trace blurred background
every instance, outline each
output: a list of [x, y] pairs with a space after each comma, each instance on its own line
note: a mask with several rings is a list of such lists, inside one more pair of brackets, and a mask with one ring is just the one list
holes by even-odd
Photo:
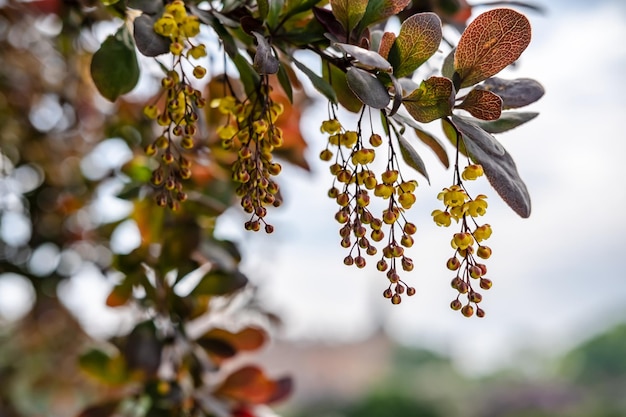
[[[532, 22], [533, 40], [516, 66], [501, 73], [502, 78], [530, 77], [542, 82], [547, 94], [528, 110], [540, 112], [540, 117], [499, 137], [516, 161], [533, 199], [532, 217], [520, 220], [485, 184], [476, 184], [472, 191], [490, 195], [487, 219], [495, 231], [489, 243], [494, 251], [488, 266], [494, 285], [483, 302], [487, 317], [469, 320], [448, 309], [453, 294], [444, 265], [449, 255], [448, 234], [430, 221], [430, 212], [437, 207], [436, 193], [453, 179], [427, 150], [423, 153], [432, 185], [423, 184], [408, 218], [419, 226], [415, 246], [409, 251], [417, 267], [406, 280], [417, 289], [417, 295], [394, 307], [381, 297], [386, 282], [373, 268], [361, 270], [344, 267], [334, 218], [335, 204], [324, 196], [332, 181], [326, 165], [317, 158], [325, 139], [318, 131], [319, 121], [325, 118], [325, 102], [307, 109], [300, 121], [308, 147], [306, 155], [310, 171], [287, 165], [280, 178], [286, 205], [270, 213], [277, 231], [271, 236], [246, 233], [241, 226], [243, 215], [236, 207], [220, 217], [215, 234], [238, 243], [244, 256], [242, 268], [257, 288], [258, 301], [284, 321], [270, 346], [253, 358], [273, 372], [294, 375], [296, 391], [277, 411], [288, 417], [405, 416], [626, 416], [626, 276], [621, 261], [626, 222], [617, 211], [626, 205], [626, 192], [620, 180], [626, 143], [622, 137], [626, 90], [626, 45], [626, 3], [620, 0], [588, 1], [533, 1], [544, 9], [543, 13], [522, 9]], [[42, 184], [41, 168], [31, 164], [14, 169], [3, 155], [0, 186], [2, 256], [9, 258], [24, 257], [35, 275], [46, 276], [50, 269], [61, 268], [67, 278], [53, 289], [72, 316], [50, 316], [14, 331], [29, 314], [37, 291], [47, 291], [10, 271], [0, 271], [0, 390], [10, 390], [24, 414], [13, 414], [0, 403], [0, 417], [43, 414], [42, 407], [76, 394], [72, 389], [82, 378], [71, 373], [52, 390], [48, 385], [56, 367], [73, 368], [71, 352], [80, 348], [76, 335], [104, 339], [129, 330], [133, 311], [107, 308], [104, 302], [114, 281], [98, 270], [112, 255], [98, 243], [62, 251], [53, 245], [35, 245], [26, 253], [17, 249], [30, 239], [32, 226], [21, 210], [21, 198]], [[77, 117], [84, 121], [79, 137], [91, 146], [86, 158], [58, 168], [59, 177], [102, 179], [110, 169], [131, 158], [131, 151], [123, 140], [111, 139], [96, 147], [98, 133], [89, 129], [114, 108], [103, 102], [99, 112], [86, 106]], [[28, 133], [42, 135], [72, 122], [65, 104], [55, 94], [43, 95], [23, 103], [34, 130]], [[119, 184], [100, 187], [92, 204], [72, 219], [77, 233], [128, 209], [124, 202], [113, 197]], [[121, 225], [111, 237], [113, 249], [121, 253], [135, 248], [133, 222]], [[72, 158], [76, 138], [60, 137], [56, 143], [36, 145], [30, 152], [62, 152]], [[33, 40], [0, 20], [0, 33], [5, 41], [34, 48]], [[3, 80], [28, 83], [30, 63], [25, 58], [16, 74], [1, 70]], [[47, 37], [60, 29], [53, 18], [39, 18], [36, 29]], [[0, 109], [19, 97], [0, 96]], [[63, 66], [55, 62], [47, 76], [54, 78]], [[97, 43], [89, 37], [80, 40], [87, 51]], [[55, 57], [40, 44], [41, 60]], [[69, 182], [71, 187], [90, 187], [78, 181]], [[8, 388], [2, 384], [20, 370]], [[80, 92], [80, 78], [71, 87]], [[1, 151], [6, 156], [13, 151], [9, 146]], [[63, 201], [70, 213], [73, 201]], [[12, 123], [7, 113], [0, 122]], [[474, 15], [486, 9], [476, 6]], [[92, 260], [82, 265], [79, 258]]]

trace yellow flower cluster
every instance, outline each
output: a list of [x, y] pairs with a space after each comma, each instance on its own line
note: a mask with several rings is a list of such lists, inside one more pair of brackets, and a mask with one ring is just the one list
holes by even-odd
[[[205, 45], [201, 44], [194, 45], [191, 39], [200, 33], [200, 23], [198, 17], [187, 13], [184, 1], [180, 0], [176, 0], [165, 6], [164, 13], [154, 24], [153, 28], [156, 33], [171, 40], [170, 47], [170, 52], [175, 56], [179, 57], [183, 55], [183, 52], [187, 51], [185, 55], [188, 58], [198, 59], [207, 55], [206, 49]], [[193, 75], [199, 79], [203, 78], [206, 73], [206, 69], [198, 65], [194, 66]]]
[[[458, 293], [457, 297], [451, 302], [450, 307], [454, 310], [460, 310], [464, 316], [469, 317], [475, 314], [479, 317], [484, 317], [485, 311], [477, 305], [482, 301], [482, 295], [472, 287], [473, 281], [478, 280], [480, 289], [487, 290], [492, 287], [492, 281], [485, 277], [487, 267], [476, 258], [487, 259], [491, 256], [492, 249], [480, 243], [491, 237], [492, 231], [490, 224], [477, 225], [475, 218], [485, 215], [487, 206], [486, 196], [481, 194], [472, 199], [466, 192], [459, 178], [459, 183], [443, 189], [438, 195], [438, 199], [442, 201], [445, 206], [444, 210], [437, 209], [432, 212], [433, 221], [439, 226], [448, 227], [453, 219], [461, 224], [461, 231], [454, 234], [450, 243], [455, 252], [453, 256], [446, 262], [447, 269], [458, 272], [450, 284]], [[479, 165], [474, 164], [466, 167], [460, 177], [466, 180], [473, 180], [483, 175], [483, 168]], [[467, 301], [464, 305], [459, 299], [461, 295], [467, 296]]]
[[[334, 161], [329, 169], [334, 178], [334, 183], [328, 194], [340, 207], [334, 218], [342, 225], [339, 231], [341, 238], [341, 246], [351, 251], [344, 259], [345, 265], [354, 265], [362, 269], [367, 263], [364, 255], [375, 256], [379, 253], [375, 244], [387, 238], [387, 243], [382, 249], [382, 254], [376, 265], [378, 270], [386, 273], [390, 285], [382, 294], [394, 304], [400, 303], [402, 294], [414, 295], [416, 290], [400, 279], [398, 270], [411, 271], [414, 267], [413, 261], [405, 253], [405, 249], [413, 246], [416, 226], [405, 219], [403, 212], [411, 207], [416, 202], [415, 191], [418, 184], [413, 180], [405, 181], [396, 167], [397, 161], [392, 148], [386, 170], [378, 177], [369, 167], [376, 157], [375, 148], [383, 143], [381, 136], [375, 133], [370, 134], [368, 144], [364, 139], [360, 125], [357, 130], [345, 130], [341, 124], [334, 116], [322, 122], [320, 129], [322, 133], [328, 134], [328, 146], [320, 154], [320, 159], [327, 162]], [[378, 217], [369, 209], [371, 194], [386, 202], [386, 207]], [[335, 147], [334, 153], [329, 147]]]
[[284, 112], [282, 104], [273, 102], [268, 95], [264, 95], [264, 102], [259, 101], [239, 103], [234, 96], [228, 96], [210, 101], [210, 106], [217, 109], [223, 114], [228, 115], [228, 122], [219, 128], [217, 132], [224, 149], [236, 152], [237, 159], [232, 166], [232, 179], [239, 184], [236, 190], [237, 195], [241, 198], [241, 204], [245, 212], [250, 213], [252, 218], [244, 224], [247, 230], [258, 231], [264, 224], [264, 230], [268, 233], [273, 232], [273, 226], [267, 223], [264, 219], [267, 213], [266, 206], [272, 205], [276, 207], [280, 205], [279, 186], [272, 178], [281, 172], [282, 166], [273, 160], [273, 150], [283, 145], [283, 134], [281, 129], [275, 125], [277, 118]]
[[152, 184], [157, 190], [156, 201], [161, 206], [168, 206], [174, 210], [178, 210], [181, 202], [187, 200], [187, 194], [183, 190], [182, 180], [188, 180], [191, 176], [191, 163], [184, 155], [184, 151], [194, 148], [194, 137], [197, 131], [196, 123], [199, 117], [197, 111], [205, 105], [205, 101], [200, 91], [195, 89], [181, 79], [177, 71], [169, 71], [167, 75], [163, 78], [161, 84], [165, 94], [165, 104], [161, 110], [154, 103], [144, 107], [144, 113], [148, 118], [155, 119], [159, 125], [163, 127], [162, 134], [146, 146], [145, 151], [148, 156], [162, 156], [158, 167], [152, 173]]

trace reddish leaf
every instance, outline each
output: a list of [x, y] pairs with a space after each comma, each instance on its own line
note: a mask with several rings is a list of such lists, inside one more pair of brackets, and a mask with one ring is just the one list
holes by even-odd
[[128, 282], [131, 280], [124, 280], [123, 282], [115, 286], [108, 296], [106, 300], [106, 305], [109, 307], [118, 307], [126, 304], [130, 298], [132, 294], [132, 282]]
[[517, 60], [530, 42], [531, 36], [531, 28], [528, 19], [522, 14], [510, 9], [494, 9], [478, 16], [467, 28], [463, 33], [456, 49], [454, 67], [460, 78], [460, 86], [465, 87], [473, 85], [492, 76]]
[[276, 391], [277, 384], [266, 376], [262, 370], [254, 366], [246, 366], [230, 374], [215, 391], [215, 395], [229, 398], [236, 401], [253, 404], [260, 404], [267, 403], [273, 396]]
[[441, 21], [437, 15], [431, 12], [415, 14], [403, 22], [398, 36], [395, 41], [389, 53], [389, 59], [394, 68], [394, 75], [399, 78], [410, 75], [436, 52], [439, 47], [442, 37]]
[[113, 416], [120, 402], [119, 400], [114, 400], [109, 402], [103, 403], [89, 407], [83, 410], [77, 417], [108, 417]]
[[502, 100], [498, 95], [485, 90], [473, 89], [468, 94], [463, 101], [463, 102], [455, 107], [466, 110], [475, 117], [484, 120], [496, 120], [500, 117], [502, 110]]
[[380, 41], [379, 49], [378, 53], [387, 60], [391, 48], [395, 42], [396, 36], [393, 32], [385, 32], [384, 33]]
[[410, 115], [418, 121], [422, 123], [427, 123], [437, 119], [451, 114], [454, 101], [454, 89], [450, 80], [444, 77], [432, 77], [421, 83], [420, 87], [404, 98], [403, 103]]
[[425, 131], [421, 129], [415, 128], [416, 135], [420, 140], [432, 150], [444, 166], [447, 168], [449, 167], [449, 161], [448, 154], [444, 146], [436, 137]]
[[236, 350], [255, 350], [261, 347], [267, 340], [267, 336], [264, 330], [256, 327], [247, 327], [236, 333], [233, 333], [225, 329], [217, 328], [212, 329], [200, 338], [198, 341], [200, 343], [204, 340], [218, 340], [224, 342]]

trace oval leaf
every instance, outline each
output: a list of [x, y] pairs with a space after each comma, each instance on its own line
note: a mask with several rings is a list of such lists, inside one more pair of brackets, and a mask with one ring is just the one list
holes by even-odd
[[369, 0], [367, 6], [365, 13], [358, 25], [359, 30], [356, 32], [360, 32], [372, 24], [382, 21], [392, 16], [397, 14], [404, 9], [405, 9], [410, 2], [410, 0]]
[[133, 21], [133, 34], [137, 48], [143, 55], [151, 57], [169, 53], [172, 40], [158, 34], [154, 30], [154, 23], [157, 17], [151, 17], [146, 14], [143, 14]]
[[403, 99], [403, 103], [410, 115], [420, 122], [427, 123], [442, 117], [451, 115], [454, 102], [454, 89], [452, 83], [448, 78], [442, 77], [432, 77], [427, 80], [423, 81], [418, 89], [415, 90]]
[[398, 140], [402, 157], [405, 162], [411, 167], [426, 178], [430, 185], [429, 177], [425, 165], [423, 161], [417, 152], [409, 142], [403, 137], [399, 135]]
[[346, 76], [348, 85], [354, 94], [365, 104], [373, 108], [380, 109], [384, 108], [390, 103], [390, 97], [388, 91], [380, 81], [374, 76], [368, 72], [358, 68], [352, 67], [347, 70]]
[[504, 149], [500, 143], [490, 134], [483, 130], [471, 121], [471, 119], [460, 116], [454, 115], [452, 117], [452, 122], [458, 131], [459, 131], [464, 135], [470, 137], [474, 142], [478, 143], [483, 151], [496, 156], [502, 155], [504, 153]]
[[472, 122], [458, 116], [452, 116], [452, 121], [457, 130], [461, 133], [464, 145], [470, 157], [476, 162], [482, 165], [485, 174], [493, 187], [507, 204], [519, 215], [524, 218], [529, 217], [531, 209], [530, 198], [527, 188], [519, 176], [516, 166], [512, 158], [504, 148], [495, 139]]
[[498, 95], [485, 90], [473, 89], [468, 94], [463, 101], [463, 102], [455, 107], [466, 110], [476, 118], [484, 120], [495, 120], [500, 117], [502, 110], [502, 100]]
[[130, 92], [138, 82], [139, 76], [139, 67], [132, 39], [125, 25], [113, 36], [109, 36], [103, 43], [98, 51], [93, 55], [90, 67], [92, 78], [99, 92], [106, 98], [111, 101], [115, 101], [120, 95]]
[[536, 117], [540, 113], [534, 112], [504, 112], [498, 120], [490, 121], [474, 120], [473, 122], [488, 133], [501, 133], [512, 129]]
[[522, 78], [511, 80], [507, 80], [496, 77], [491, 77], [475, 88], [490, 91], [500, 96], [503, 102], [503, 109], [519, 108], [531, 104], [539, 99], [544, 95], [545, 91], [542, 85], [538, 82], [532, 79], [526, 78]]
[[372, 51], [353, 45], [342, 43], [335, 43], [334, 45], [357, 60], [365, 69], [377, 69], [386, 72], [392, 72], [391, 64], [377, 52]]
[[399, 78], [410, 75], [421, 65], [425, 62], [438, 50], [442, 37], [442, 30], [441, 21], [437, 15], [430, 12], [416, 14], [407, 19], [402, 23], [399, 34], [394, 43], [389, 53], [389, 59], [394, 68], [394, 75]]
[[296, 67], [302, 71], [310, 80], [315, 88], [321, 93], [330, 101], [335, 104], [337, 103], [337, 97], [333, 88], [327, 81], [316, 74], [305, 65], [301, 63], [292, 57], [292, 60]]
[[257, 44], [257, 49], [254, 58], [253, 65], [259, 74], [265, 75], [268, 74], [273, 74], [277, 73], [280, 65], [278, 60], [274, 55], [271, 47], [264, 36], [254, 31], [250, 33], [256, 38]]
[[332, 85], [332, 88], [336, 94], [339, 103], [348, 110], [355, 113], [359, 111], [362, 108], [363, 104], [355, 95], [349, 87], [346, 78], [346, 73], [335, 66], [325, 62], [322, 67], [322, 74], [325, 80]]
[[228, 397], [233, 400], [253, 404], [262, 404], [268, 402], [269, 399], [273, 397], [277, 388], [276, 383], [267, 377], [262, 370], [255, 366], [246, 366], [229, 375], [216, 390], [214, 394], [218, 396]]
[[357, 26], [357, 25], [365, 14], [369, 0], [330, 0], [330, 2], [333, 14], [342, 25], [348, 34]]
[[436, 137], [420, 128], [415, 127], [414, 130], [418, 138], [427, 146], [432, 150], [444, 166], [447, 168], [449, 167], [449, 161], [448, 154], [443, 144]]
[[232, 272], [221, 269], [216, 269], [206, 274], [201, 280], [191, 293], [191, 295], [224, 295], [229, 294], [243, 287], [247, 284], [248, 280], [246, 276], [240, 272], [236, 271], [232, 271]]
[[389, 32], [384, 32], [380, 40], [378, 53], [387, 60], [390, 51], [395, 41], [396, 37], [395, 33]]
[[494, 75], [517, 60], [530, 42], [531, 36], [531, 28], [528, 19], [522, 14], [513, 10], [500, 8], [488, 11], [480, 15], [466, 28], [459, 41], [455, 54], [454, 67], [460, 78], [460, 86], [465, 87], [473, 85]]

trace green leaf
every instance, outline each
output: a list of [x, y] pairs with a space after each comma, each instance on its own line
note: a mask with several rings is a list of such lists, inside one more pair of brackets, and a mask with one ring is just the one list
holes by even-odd
[[347, 70], [346, 77], [348, 85], [354, 94], [365, 104], [373, 108], [380, 109], [384, 108], [390, 103], [390, 97], [387, 89], [375, 76], [368, 72], [359, 68], [352, 67]]
[[461, 103], [455, 107], [466, 110], [475, 117], [484, 120], [495, 120], [500, 117], [502, 110], [502, 100], [498, 95], [486, 90], [476, 89], [472, 89], [467, 95]]
[[330, 0], [331, 8], [334, 15], [346, 31], [346, 33], [350, 33], [357, 25], [365, 14], [369, 0]]
[[514, 128], [535, 118], [540, 113], [534, 112], [504, 112], [498, 120], [490, 121], [485, 121], [474, 119], [472, 122], [487, 132], [492, 134], [505, 132]]
[[393, 66], [394, 70], [394, 75], [399, 78], [411, 75], [417, 68], [425, 62], [438, 50], [442, 37], [442, 30], [441, 21], [435, 13], [428, 12], [416, 14], [407, 19], [402, 23], [399, 34], [389, 52], [389, 60]]
[[264, 75], [277, 73], [280, 65], [279, 60], [275, 57], [271, 47], [266, 38], [262, 35], [256, 32], [252, 32], [252, 35], [257, 39], [257, 49], [254, 57], [254, 61], [253, 65], [259, 74]]
[[285, 14], [288, 18], [293, 16], [299, 13], [309, 10], [314, 6], [324, 0], [287, 0], [287, 4]]
[[151, 17], [146, 14], [142, 14], [133, 21], [134, 28], [133, 32], [136, 46], [140, 53], [149, 57], [153, 57], [170, 52], [171, 39], [157, 34], [154, 30], [154, 24], [156, 20], [156, 17]]
[[367, 6], [365, 13], [358, 25], [357, 33], [361, 33], [364, 29], [373, 24], [384, 20], [392, 16], [397, 14], [404, 9], [410, 2], [410, 0], [369, 0]]
[[451, 79], [453, 78], [455, 70], [454, 69], [454, 56], [456, 48], [453, 48], [444, 59], [442, 66], [441, 72], [444, 77]]
[[390, 112], [389, 111], [389, 116], [394, 116], [402, 103], [403, 88], [401, 84], [397, 78], [390, 74], [389, 75], [391, 80], [394, 88], [394, 95], [392, 108]]
[[250, 63], [240, 54], [238, 54], [234, 57], [230, 57], [232, 61], [238, 70], [239, 71], [240, 79], [244, 87], [245, 92], [249, 96], [253, 96], [256, 92], [260, 86], [261, 80], [260, 76]]
[[267, 18], [269, 11], [269, 0], [257, 0], [257, 3], [259, 12], [259, 16], [261, 20], [265, 20]]
[[203, 295], [224, 295], [229, 294], [237, 290], [242, 288], [247, 284], [248, 280], [246, 276], [238, 271], [229, 271], [222, 269], [217, 269], [209, 272], [205, 275], [191, 293], [192, 296]]
[[361, 68], [368, 69], [374, 69], [386, 72], [391, 72], [392, 70], [391, 64], [377, 52], [372, 51], [352, 45], [343, 43], [334, 43], [334, 45], [341, 49], [344, 52], [350, 55], [357, 60]]
[[110, 355], [100, 349], [94, 348], [80, 355], [78, 363], [82, 371], [101, 382], [114, 385], [122, 383], [127, 379], [128, 374], [123, 357], [118, 354], [114, 355]]
[[452, 83], [448, 78], [442, 77], [431, 77], [421, 83], [420, 87], [411, 93], [403, 99], [403, 103], [410, 115], [420, 122], [427, 123], [440, 118], [451, 115], [454, 102], [454, 89]]
[[292, 60], [298, 69], [300, 69], [311, 81], [314, 87], [330, 101], [334, 104], [337, 104], [337, 97], [333, 88], [328, 82], [316, 74], [306, 66], [292, 57]]
[[528, 19], [522, 14], [511, 9], [500, 8], [488, 11], [478, 16], [466, 29], [459, 40], [455, 54], [454, 68], [460, 79], [460, 87], [466, 87], [471, 86], [496, 74], [509, 65], [516, 61], [529, 44], [531, 37], [531, 28]]
[[322, 74], [324, 78], [332, 87], [340, 104], [348, 110], [356, 113], [362, 108], [363, 104], [354, 94], [347, 84], [346, 73], [330, 63], [323, 63], [322, 68]]
[[531, 104], [539, 99], [544, 95], [545, 91], [542, 85], [538, 82], [532, 79], [526, 78], [520, 78], [511, 80], [507, 80], [496, 77], [491, 77], [475, 88], [492, 92], [501, 97], [504, 109], [509, 109], [522, 107]]
[[119, 2], [121, 0], [101, 0], [101, 3], [105, 6], [110, 6], [115, 4]]
[[405, 138], [400, 135], [399, 134], [397, 138], [399, 144], [402, 157], [405, 162], [411, 167], [426, 178], [430, 185], [429, 177], [425, 165], [423, 161], [417, 152], [414, 148]]
[[99, 92], [110, 101], [114, 101], [121, 95], [129, 92], [134, 88], [138, 81], [140, 72], [138, 63], [132, 38], [125, 25], [123, 25], [114, 36], [109, 36], [103, 43], [98, 51], [93, 55], [91, 65], [91, 74], [94, 82]]
[[432, 150], [444, 166], [447, 168], [449, 167], [449, 161], [448, 154], [443, 144], [434, 136], [428, 132], [419, 128], [414, 128], [415, 133], [420, 140]]
[[144, 376], [149, 377], [156, 375], [161, 364], [161, 359], [163, 347], [163, 341], [158, 337], [155, 323], [151, 320], [147, 320], [136, 325], [135, 327], [127, 337], [122, 352], [129, 370], [138, 370], [142, 372]]
[[522, 218], [529, 217], [531, 210], [530, 196], [526, 187], [519, 175], [515, 164], [512, 158], [504, 148], [490, 135], [472, 123], [457, 116], [452, 116], [453, 122], [462, 135], [463, 141], [470, 157], [482, 166], [485, 174], [493, 187], [507, 204]]
[[270, 0], [269, 3], [269, 10], [267, 18], [267, 21], [269, 28], [275, 28], [279, 22], [281, 14], [284, 4], [284, 0]]
[[277, 77], [281, 86], [283, 89], [290, 102], [293, 103], [293, 90], [290, 79], [286, 69], [285, 70], [286, 64], [282, 61], [278, 70]]

